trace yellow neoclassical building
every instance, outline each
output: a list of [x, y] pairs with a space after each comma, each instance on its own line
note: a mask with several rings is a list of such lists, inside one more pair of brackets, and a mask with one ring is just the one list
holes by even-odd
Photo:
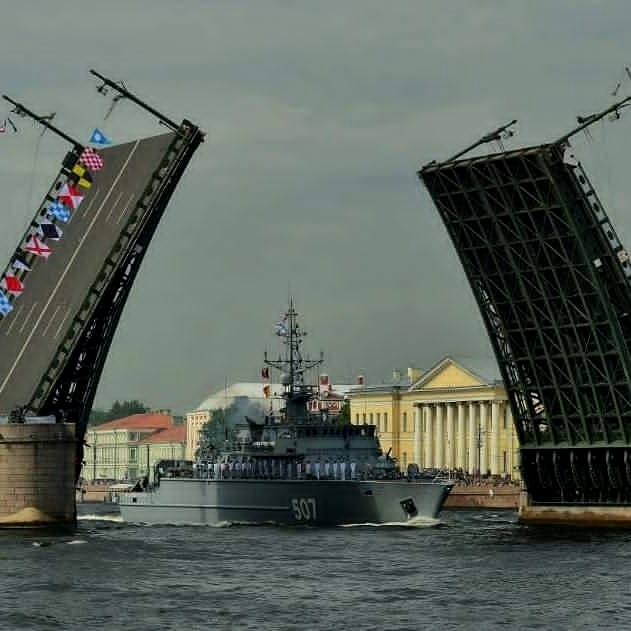
[[405, 375], [395, 372], [391, 383], [358, 386], [349, 391], [351, 422], [358, 424], [367, 423], [376, 425], [382, 448], [398, 460], [403, 469], [414, 462], [424, 469], [460, 469], [472, 475], [478, 474], [508, 477], [519, 479], [518, 442], [505, 390], [496, 365], [493, 361], [456, 360], [447, 356], [425, 372], [410, 367]]

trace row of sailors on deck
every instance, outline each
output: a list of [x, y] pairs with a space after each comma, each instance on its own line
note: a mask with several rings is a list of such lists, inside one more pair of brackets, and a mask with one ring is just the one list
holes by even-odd
[[303, 479], [327, 479], [344, 480], [357, 479], [359, 475], [357, 462], [294, 462], [279, 460], [254, 460], [243, 462], [233, 462], [197, 463], [193, 465], [195, 477], [219, 479], [258, 478]]

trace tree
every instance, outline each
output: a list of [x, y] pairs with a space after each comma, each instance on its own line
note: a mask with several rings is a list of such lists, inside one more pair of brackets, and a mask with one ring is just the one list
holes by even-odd
[[105, 410], [93, 409], [90, 415], [89, 424], [95, 426], [113, 420], [140, 413], [147, 413], [150, 409], [145, 404], [138, 400], [120, 401], [116, 400], [109, 410]]
[[342, 404], [338, 415], [335, 423], [344, 424], [348, 424], [351, 422], [350, 407], [350, 401], [347, 399], [345, 399]]
[[255, 420], [261, 420], [265, 413], [261, 406], [250, 401], [248, 397], [236, 397], [227, 407], [215, 409], [210, 412], [210, 419], [202, 427], [200, 435], [199, 447], [202, 452], [214, 449], [221, 450], [227, 441], [232, 442], [235, 437], [236, 426], [245, 422], [246, 416]]

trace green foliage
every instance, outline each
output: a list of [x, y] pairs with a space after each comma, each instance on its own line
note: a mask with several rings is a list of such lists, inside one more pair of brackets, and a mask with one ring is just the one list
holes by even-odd
[[336, 423], [343, 424], [348, 424], [351, 422], [350, 411], [350, 400], [344, 400], [341, 406], [339, 414], [336, 420]]
[[93, 409], [90, 415], [89, 424], [93, 426], [135, 414], [148, 412], [150, 409], [141, 402], [137, 400], [121, 401], [116, 400], [109, 410], [105, 410]]
[[225, 409], [217, 409], [210, 412], [212, 413], [209, 421], [202, 426], [200, 437], [200, 446], [203, 449], [218, 449], [222, 448], [226, 440], [230, 440], [232, 433], [232, 428]]
[[210, 412], [210, 420], [202, 426], [200, 437], [200, 447], [203, 452], [209, 449], [222, 449], [227, 441], [232, 441], [235, 436], [235, 427], [239, 424], [245, 423], [246, 416], [258, 421], [260, 421], [264, 414], [264, 410], [260, 405], [251, 403], [248, 397], [237, 397], [228, 407], [216, 409]]

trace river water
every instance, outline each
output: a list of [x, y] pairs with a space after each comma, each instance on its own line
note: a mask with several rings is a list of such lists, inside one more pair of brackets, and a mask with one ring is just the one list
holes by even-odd
[[81, 505], [79, 527], [74, 533], [47, 533], [32, 531], [0, 531], [0, 630], [161, 630], [259, 630], [432, 629], [441, 630], [546, 629], [631, 629], [631, 604], [627, 597], [631, 576], [631, 532], [559, 531], [517, 526], [514, 513], [499, 511], [443, 511], [440, 524], [432, 527], [363, 526], [322, 529], [259, 526], [197, 527], [175, 526], [146, 527], [126, 524], [109, 508], [101, 505]]

